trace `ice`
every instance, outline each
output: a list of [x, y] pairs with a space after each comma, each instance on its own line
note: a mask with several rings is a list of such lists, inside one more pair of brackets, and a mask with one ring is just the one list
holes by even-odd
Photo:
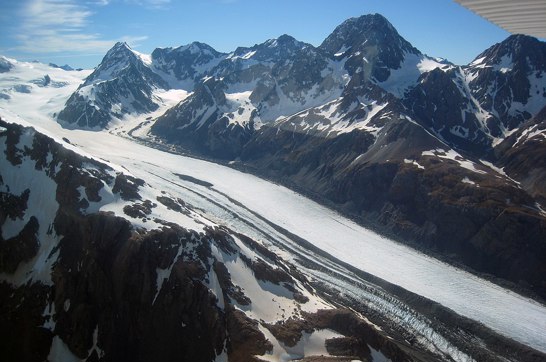
[[131, 49], [134, 54], [148, 67], [152, 65], [152, 58], [150, 54], [145, 54]]
[[482, 64], [486, 57], [482, 57], [475, 59], [471, 64], [470, 62], [470, 66], [477, 66]]
[[252, 271], [240, 258], [226, 255], [214, 247], [213, 251], [217, 259], [226, 266], [235, 284], [241, 288], [246, 296], [250, 298], [252, 302], [250, 306], [237, 306], [244, 311], [252, 318], [270, 323], [274, 323], [280, 320], [283, 320], [297, 312], [296, 305], [291, 294], [284, 288], [271, 283], [257, 280]]
[[334, 56], [337, 57], [342, 56], [345, 52], [351, 48], [352, 47], [348, 47], [345, 45], [343, 45]]
[[[182, 172], [215, 185], [207, 190], [212, 193], [222, 192], [262, 217], [291, 232], [302, 237], [328, 253], [358, 268], [438, 302], [465, 316], [479, 321], [499, 332], [531, 346], [546, 351], [546, 341], [540, 337], [546, 328], [546, 308], [531, 300], [518, 295], [466, 272], [460, 270], [382, 237], [299, 195], [279, 185], [275, 185], [251, 175], [243, 173], [209, 162], [166, 153], [152, 149], [106, 134], [101, 139], [101, 144], [86, 142], [85, 132], [71, 134], [72, 139], [78, 135], [78, 143], [84, 145], [85, 150], [100, 157], [108, 157], [126, 165], [130, 171], [144, 178], [159, 189], [165, 188], [160, 181], [146, 176], [149, 163], [162, 160], [161, 172], [165, 179], [172, 179], [172, 172]], [[267, 298], [272, 295], [264, 290], [256, 283], [249, 280], [245, 287]], [[251, 278], [250, 271], [239, 265], [227, 263], [233, 271]], [[215, 201], [221, 201], [231, 210], [235, 206], [226, 199], [219, 196]], [[117, 149], [115, 155], [110, 152], [111, 148]]]
[[[182, 172], [215, 185], [207, 189], [209, 193], [222, 192], [262, 217], [291, 232], [302, 237], [328, 253], [358, 268], [438, 302], [469, 318], [475, 319], [503, 334], [542, 350], [546, 350], [546, 341], [539, 336], [546, 327], [546, 309], [537, 303], [486, 281], [382, 237], [287, 189], [250, 175], [208, 162], [162, 152], [105, 134], [100, 146], [95, 143], [88, 143], [86, 150], [99, 156], [110, 157], [125, 165], [134, 173], [154, 184], [160, 181], [146, 176], [148, 164], [161, 159], [163, 167], [153, 172], [161, 172], [165, 179], [172, 179], [172, 172]], [[230, 272], [241, 276], [240, 281], [244, 288], [266, 298], [271, 297], [271, 293], [264, 291], [256, 281], [251, 281], [251, 271], [240, 265], [228, 262]], [[231, 210], [235, 206], [227, 199], [218, 195], [214, 202], [222, 202]], [[275, 313], [264, 310], [265, 315], [275, 320]], [[77, 143], [85, 144], [87, 139], [83, 136]], [[117, 151], [114, 156], [109, 151], [114, 145]], [[156, 184], [158, 189], [165, 188], [160, 184]], [[257, 305], [258, 309], [268, 307]]]
[[222, 289], [219, 282], [218, 277], [216, 273], [212, 267], [209, 273], [208, 278], [209, 282], [207, 286], [213, 292], [217, 299], [217, 305], [220, 309], [224, 309], [225, 307], [225, 303]]
[[245, 92], [233, 93], [226, 93], [225, 95], [228, 102], [228, 109], [222, 110], [226, 113], [228, 113], [229, 123], [232, 124], [236, 124], [245, 127], [250, 121], [252, 112], [256, 109], [252, 104], [250, 100], [250, 96], [253, 91], [243, 91]]
[[[98, 346], [98, 325], [97, 325], [93, 333], [93, 343], [92, 347], [88, 350], [88, 356], [90, 356], [93, 351], [96, 351], [99, 358], [105, 357], [104, 356], [105, 354], [103, 350], [99, 347]], [[49, 361], [52, 362], [54, 361]]]
[[494, 69], [501, 72], [502, 73], [506, 73], [512, 70], [513, 64], [512, 56], [510, 54], [506, 54], [501, 57], [501, 58], [498, 63], [493, 66], [493, 70]]
[[42, 316], [46, 318], [42, 327], [47, 329], [53, 332], [55, 328], [56, 324], [54, 317], [56, 315], [55, 308], [55, 304], [56, 303], [52, 302], [48, 304], [47, 304], [42, 315]]

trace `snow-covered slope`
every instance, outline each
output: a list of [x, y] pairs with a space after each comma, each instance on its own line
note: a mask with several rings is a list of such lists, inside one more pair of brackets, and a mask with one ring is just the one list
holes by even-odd
[[[22, 62], [12, 59], [2, 57], [3, 60], [10, 65], [8, 70], [0, 74], [0, 106], [8, 106], [18, 109], [27, 109], [26, 115], [30, 116], [32, 111], [36, 117], [46, 115], [53, 118], [62, 108], [62, 105], [71, 94], [76, 90], [79, 84], [92, 72], [88, 70], [76, 71], [67, 71], [47, 65], [35, 62]], [[28, 104], [34, 104], [30, 108]]]

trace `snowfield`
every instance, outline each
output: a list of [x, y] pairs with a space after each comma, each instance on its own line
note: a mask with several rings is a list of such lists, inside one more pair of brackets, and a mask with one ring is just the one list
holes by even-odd
[[[157, 150], [112, 133], [64, 129], [52, 118], [52, 114], [61, 109], [66, 99], [41, 92], [45, 87], [36, 86], [30, 94], [10, 91], [11, 99], [0, 99], [0, 117], [6, 121], [28, 125], [68, 146], [61, 138], [66, 137], [76, 150], [124, 169], [128, 173], [146, 181], [146, 190], [165, 191], [186, 201], [202, 213], [203, 218], [233, 228], [269, 245], [288, 259], [295, 262], [298, 254], [305, 255], [336, 273], [344, 268], [333, 265], [288, 236], [293, 234], [334, 257], [354, 267], [444, 305], [459, 314], [480, 322], [499, 333], [546, 353], [546, 307], [536, 302], [381, 236], [286, 188], [222, 165]], [[432, 332], [424, 321], [407, 321], [424, 338], [428, 338], [437, 350], [461, 361], [471, 359]], [[358, 298], [369, 298], [370, 305], [403, 320], [402, 310], [398, 306], [366, 296], [364, 291], [347, 289], [340, 285], [340, 292], [344, 290]], [[315, 342], [331, 336], [329, 330], [303, 336], [313, 343], [294, 347], [298, 350], [282, 351], [275, 346], [274, 352], [277, 357], [285, 353], [295, 353], [321, 343]], [[75, 71], [62, 94], [70, 94], [87, 73]], [[6, 79], [3, 75], [0, 79], [0, 92], [20, 81]], [[249, 292], [254, 289], [257, 296], [265, 290], [249, 281], [247, 287]], [[232, 273], [244, 275], [245, 270], [236, 270], [239, 266], [226, 263]], [[263, 304], [253, 311], [258, 314], [270, 313]], [[60, 79], [66, 71], [56, 70], [59, 74], [50, 74], [52, 79]], [[327, 281], [328, 275], [308, 275], [314, 279]], [[197, 183], [188, 178], [182, 179], [176, 174], [182, 174], [204, 182]], [[109, 204], [100, 206], [101, 210], [114, 209]], [[274, 313], [268, 316], [271, 321], [277, 317]], [[56, 349], [64, 348], [59, 344]], [[355, 276], [345, 275], [350, 279]]]

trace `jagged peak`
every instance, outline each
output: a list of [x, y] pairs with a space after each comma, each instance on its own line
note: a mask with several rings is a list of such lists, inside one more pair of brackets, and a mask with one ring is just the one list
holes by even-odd
[[138, 55], [136, 54], [126, 42], [118, 42], [111, 48], [110, 48], [102, 60], [97, 69], [105, 67], [109, 67], [116, 63], [125, 63], [133, 61], [139, 59]]
[[193, 54], [206, 52], [214, 54], [218, 54], [219, 52], [217, 51], [212, 47], [205, 43], [195, 41], [191, 43], [174, 49], [174, 51], [179, 52], [189, 52]]
[[108, 51], [106, 55], [108, 56], [110, 53], [110, 55], [118, 53], [131, 52], [132, 52], [132, 50], [130, 46], [125, 42], [116, 42], [113, 47]]
[[13, 60], [3, 56], [0, 56], [0, 73], [6, 72], [13, 68]]
[[531, 36], [520, 34], [512, 34], [504, 40], [490, 47], [476, 57], [469, 65], [471, 66], [496, 65], [505, 62], [515, 63], [519, 61], [528, 61], [546, 70], [546, 44]]
[[353, 17], [348, 19], [341, 24], [340, 23], [340, 27], [347, 26], [357, 26], [360, 28], [370, 27], [378, 29], [387, 29], [392, 31], [396, 31], [393, 25], [382, 15], [377, 13], [368, 14], [357, 17]]
[[420, 52], [401, 36], [390, 22], [383, 16], [379, 14], [368, 14], [358, 17], [350, 18], [335, 28], [333, 32], [326, 38], [319, 48], [328, 54], [333, 55], [339, 53], [341, 49], [347, 49], [352, 48], [354, 53], [364, 46], [395, 47], [400, 48], [401, 52], [408, 52], [418, 54]]
[[284, 34], [276, 38], [269, 39], [262, 43], [249, 47], [239, 47], [227, 57], [230, 59], [251, 59], [249, 58], [265, 61], [275, 59], [290, 58], [294, 56], [304, 49], [315, 49], [312, 45], [302, 42], [287, 34]]
[[83, 86], [102, 80], [109, 80], [115, 78], [123, 71], [129, 67], [146, 68], [150, 61], [148, 56], [135, 51], [125, 42], [117, 42], [106, 54], [99, 65], [95, 68], [94, 72], [90, 75], [82, 85]]
[[304, 46], [304, 43], [297, 40], [293, 37], [289, 35], [285, 34], [284, 34], [276, 38], [270, 39], [263, 43], [262, 45], [270, 48], [279, 47], [296, 47], [300, 48]]
[[151, 55], [152, 59], [167, 58], [176, 57], [180, 56], [192, 58], [199, 58], [203, 56], [207, 58], [212, 57], [219, 57], [225, 54], [224, 53], [220, 53], [211, 46], [205, 43], [196, 41], [189, 44], [179, 46], [175, 48], [171, 47], [161, 48], [157, 48], [153, 51]]

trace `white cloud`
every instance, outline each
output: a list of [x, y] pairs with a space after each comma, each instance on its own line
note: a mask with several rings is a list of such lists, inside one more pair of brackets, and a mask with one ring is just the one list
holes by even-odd
[[107, 5], [112, 1], [109, 0], [93, 0], [89, 2], [89, 4], [94, 5], [106, 6]]
[[153, 9], [164, 9], [168, 7], [168, 6], [171, 2], [171, 0], [125, 0], [126, 3], [131, 4], [142, 6]]
[[[73, 0], [31, 0], [27, 4], [22, 15], [21, 27], [19, 33], [16, 37], [19, 44], [14, 50], [30, 53], [53, 53], [68, 52], [72, 53], [95, 52], [103, 52], [110, 48], [116, 41], [125, 41], [134, 46], [148, 37], [144, 36], [126, 36], [119, 39], [106, 39], [99, 34], [90, 32], [88, 30], [93, 12], [86, 6]], [[97, 0], [92, 3], [98, 5], [107, 5], [109, 0]]]

